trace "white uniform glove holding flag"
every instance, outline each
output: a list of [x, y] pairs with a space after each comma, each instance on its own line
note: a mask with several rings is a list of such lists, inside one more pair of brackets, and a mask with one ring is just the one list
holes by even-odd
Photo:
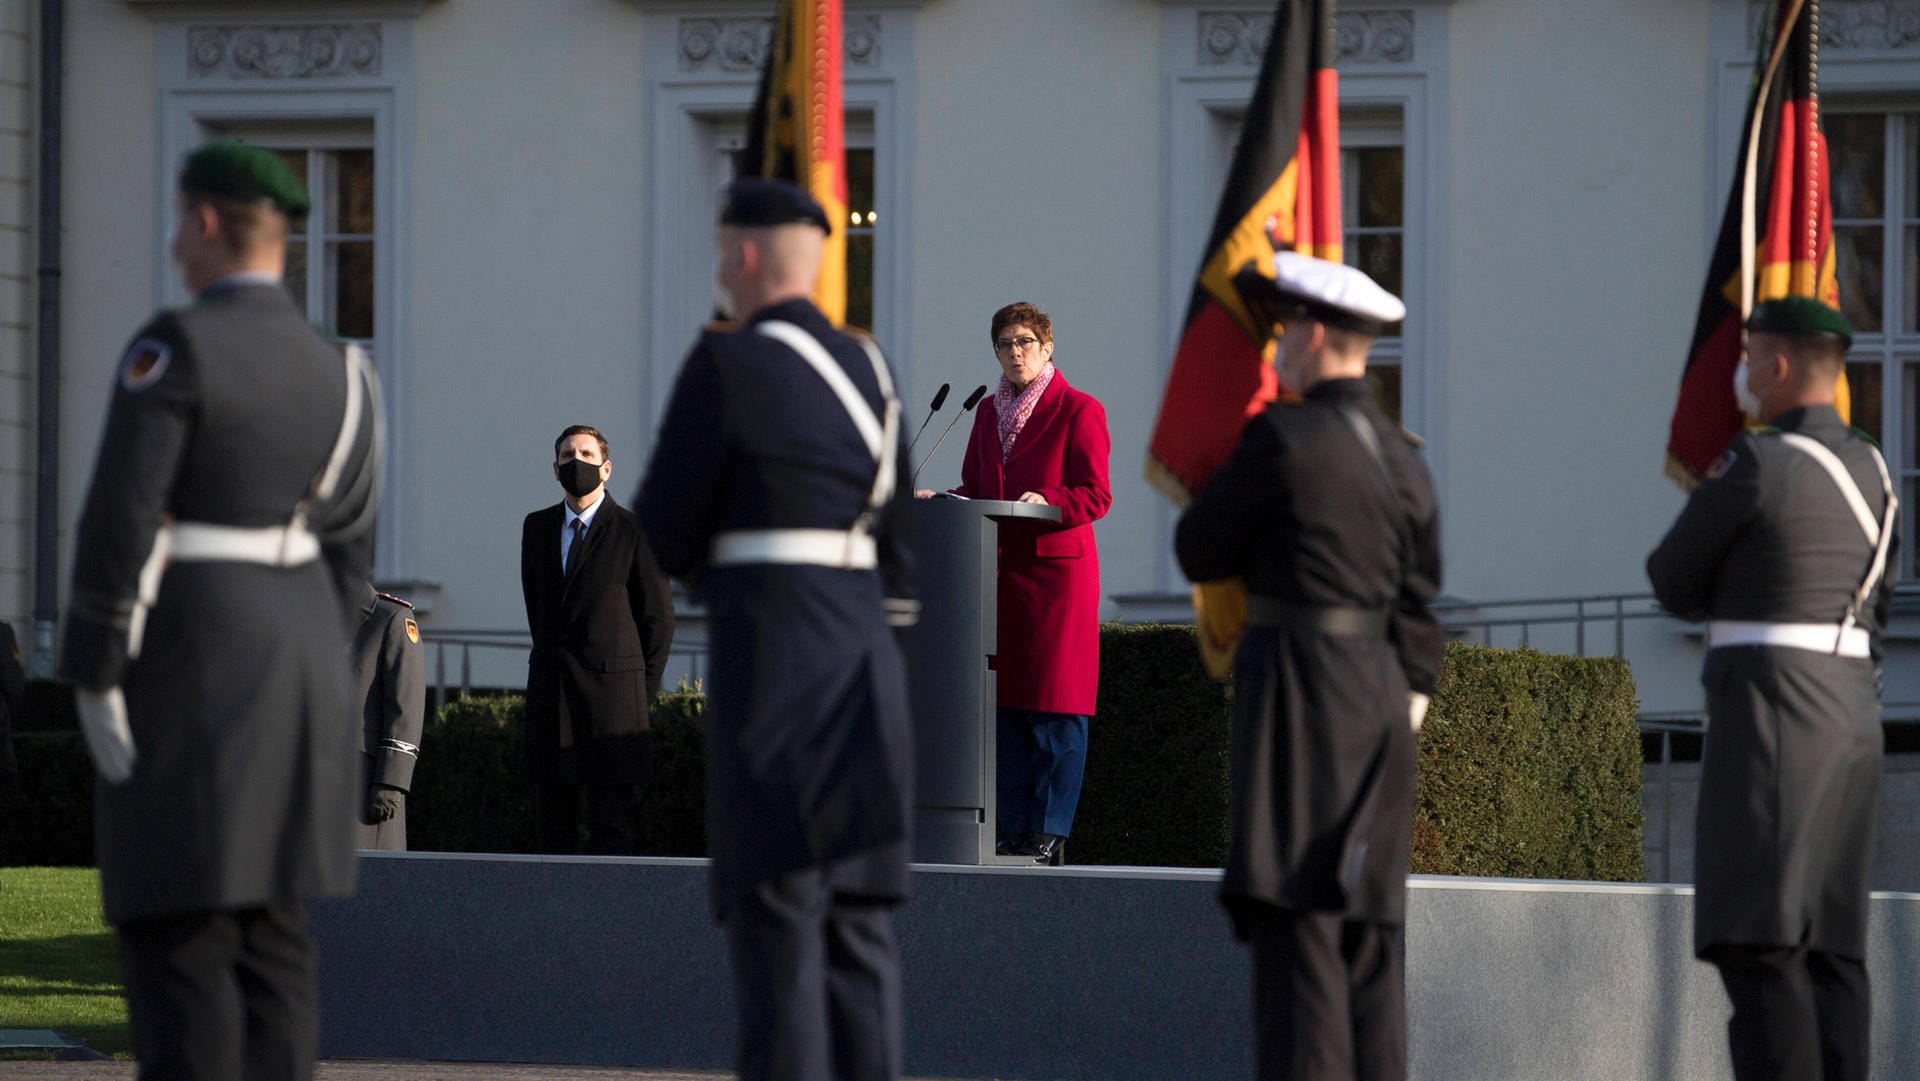
[[1421, 731], [1430, 702], [1430, 696], [1419, 692], [1408, 691], [1408, 696], [1410, 721], [1412, 729], [1416, 734]]

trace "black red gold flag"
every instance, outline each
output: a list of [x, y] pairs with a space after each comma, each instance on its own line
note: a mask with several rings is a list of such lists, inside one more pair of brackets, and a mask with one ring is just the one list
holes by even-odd
[[[1695, 487], [1746, 422], [1731, 385], [1744, 348], [1743, 324], [1754, 303], [1787, 295], [1812, 296], [1838, 307], [1827, 147], [1820, 124], [1817, 81], [1818, 0], [1773, 0], [1768, 4], [1732, 185], [1708, 272], [1670, 429], [1666, 471], [1685, 488]], [[1840, 379], [1839, 404], [1843, 418], [1849, 413], [1844, 373]]]
[[[1249, 289], [1273, 278], [1273, 254], [1288, 249], [1336, 261], [1342, 258], [1337, 74], [1333, 67], [1333, 0], [1281, 0], [1194, 287], [1148, 448], [1147, 480], [1177, 506], [1184, 506], [1229, 457], [1246, 423], [1282, 393], [1275, 366], [1273, 327], [1250, 299]], [[1221, 673], [1244, 618], [1245, 592], [1240, 582], [1200, 583], [1195, 588], [1196, 613], [1208, 666]]]
[[832, 225], [813, 301], [836, 325], [845, 322], [847, 293], [846, 238], [849, 219], [845, 151], [842, 76], [842, 0], [781, 0], [756, 102], [751, 113], [743, 171], [751, 175], [788, 180], [805, 189], [823, 206]]

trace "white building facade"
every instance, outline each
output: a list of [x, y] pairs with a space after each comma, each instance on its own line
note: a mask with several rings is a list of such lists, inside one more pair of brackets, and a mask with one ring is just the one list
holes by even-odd
[[[59, 589], [120, 350], [156, 306], [185, 300], [165, 260], [173, 169], [197, 142], [227, 134], [282, 147], [309, 178], [317, 208], [295, 249], [290, 284], [316, 322], [368, 345], [384, 378], [394, 434], [378, 556], [379, 581], [424, 603], [430, 628], [522, 630], [517, 555], [520, 517], [560, 497], [546, 464], [560, 428], [593, 423], [610, 437], [617, 499], [633, 492], [681, 356], [709, 311], [714, 194], [731, 172], [771, 24], [767, 0], [80, 0], [66, 5], [60, 265]], [[1442, 495], [1447, 594], [1468, 602], [1646, 592], [1642, 564], [1683, 498], [1662, 475], [1666, 428], [1729, 178], [1753, 50], [1755, 7], [1742, 0], [1396, 0], [1341, 4], [1338, 20], [1348, 257], [1406, 296], [1410, 316], [1374, 355], [1381, 393], [1421, 435]], [[999, 305], [1027, 298], [1052, 315], [1060, 367], [1109, 410], [1115, 506], [1099, 527], [1105, 590], [1126, 619], [1181, 614], [1186, 587], [1168, 552], [1174, 513], [1142, 480], [1145, 443], [1271, 15], [1271, 3], [1179, 0], [848, 0], [845, 59], [856, 320], [870, 323], [899, 366], [914, 425], [939, 383], [964, 391], [997, 378], [986, 326]], [[1842, 284], [1857, 326], [1855, 391], [1914, 505], [1920, 285], [1920, 0], [1823, 0], [1821, 89], [1833, 159]], [[35, 123], [35, 0], [0, 0], [0, 617], [28, 628], [33, 613]], [[1696, 709], [1695, 644], [1675, 623], [1647, 619], [1630, 629], [1646, 709]], [[961, 430], [924, 469], [923, 486], [957, 481]], [[1890, 673], [1889, 698], [1920, 701], [1920, 677]], [[1910, 514], [1900, 581], [1915, 578]]]

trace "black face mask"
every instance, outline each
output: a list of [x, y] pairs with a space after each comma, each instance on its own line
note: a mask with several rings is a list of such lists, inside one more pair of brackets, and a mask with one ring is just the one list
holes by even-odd
[[559, 463], [556, 467], [559, 481], [565, 491], [575, 498], [581, 498], [598, 488], [602, 482], [600, 464], [575, 459]]

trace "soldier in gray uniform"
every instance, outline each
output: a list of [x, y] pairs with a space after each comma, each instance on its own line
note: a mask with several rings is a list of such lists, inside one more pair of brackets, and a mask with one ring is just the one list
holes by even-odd
[[899, 1076], [900, 987], [890, 908], [905, 897], [913, 763], [904, 667], [887, 615], [909, 615], [896, 523], [909, 487], [899, 412], [887, 363], [870, 340], [838, 331], [808, 299], [829, 224], [822, 208], [792, 184], [751, 178], [731, 185], [719, 229], [719, 284], [742, 328], [703, 336], [681, 369], [636, 506], [663, 569], [696, 585], [710, 615], [711, 693], [705, 744], [707, 830], [714, 914], [728, 934], [739, 1018], [737, 1067], [743, 1079], [878, 1081]]
[[1748, 322], [1748, 357], [1735, 384], [1745, 412], [1770, 426], [1737, 436], [1648, 561], [1648, 574], [1662, 607], [1682, 618], [1708, 621], [1708, 652], [1703, 674], [1709, 717], [1697, 822], [1695, 952], [1718, 968], [1733, 1005], [1729, 1034], [1736, 1078], [1854, 1081], [1868, 1076], [1870, 994], [1864, 962], [1870, 874], [1883, 744], [1875, 673], [1892, 593], [1887, 567], [1897, 539], [1896, 502], [1886, 465], [1873, 445], [1844, 424], [1833, 403], [1852, 329], [1840, 313], [1812, 298], [1791, 297], [1759, 304]]
[[196, 302], [158, 315], [137, 332], [120, 364], [92, 481], [80, 517], [59, 675], [71, 684], [96, 770], [96, 843], [105, 919], [117, 929], [133, 1046], [143, 1079], [308, 1079], [316, 1040], [314, 960], [304, 900], [351, 891], [358, 776], [348, 645], [368, 571], [380, 452], [377, 383], [359, 350], [330, 344], [310, 327], [279, 282], [290, 218], [309, 209], [303, 186], [274, 152], [223, 142], [194, 151], [181, 171], [173, 256]]
[[1404, 433], [1381, 412], [1364, 377], [1370, 342], [1406, 312], [1403, 304], [1359, 270], [1287, 251], [1277, 255], [1270, 315], [1283, 325], [1282, 379], [1302, 400], [1277, 403], [1249, 421], [1233, 456], [1181, 516], [1174, 541], [1182, 569], [1193, 581], [1245, 578], [1249, 589], [1249, 626], [1235, 656], [1229, 849], [1221, 893], [1238, 935], [1252, 946], [1256, 1075], [1265, 1081], [1401, 1081], [1406, 1075], [1403, 927], [1415, 783], [1415, 735], [1438, 680], [1445, 635], [1429, 606], [1441, 580], [1437, 512], [1430, 476]]
[[361, 745], [364, 787], [357, 846], [363, 849], [406, 851], [406, 801], [422, 738], [426, 702], [424, 649], [411, 603], [375, 590], [369, 585], [353, 647], [357, 702], [362, 703]]

